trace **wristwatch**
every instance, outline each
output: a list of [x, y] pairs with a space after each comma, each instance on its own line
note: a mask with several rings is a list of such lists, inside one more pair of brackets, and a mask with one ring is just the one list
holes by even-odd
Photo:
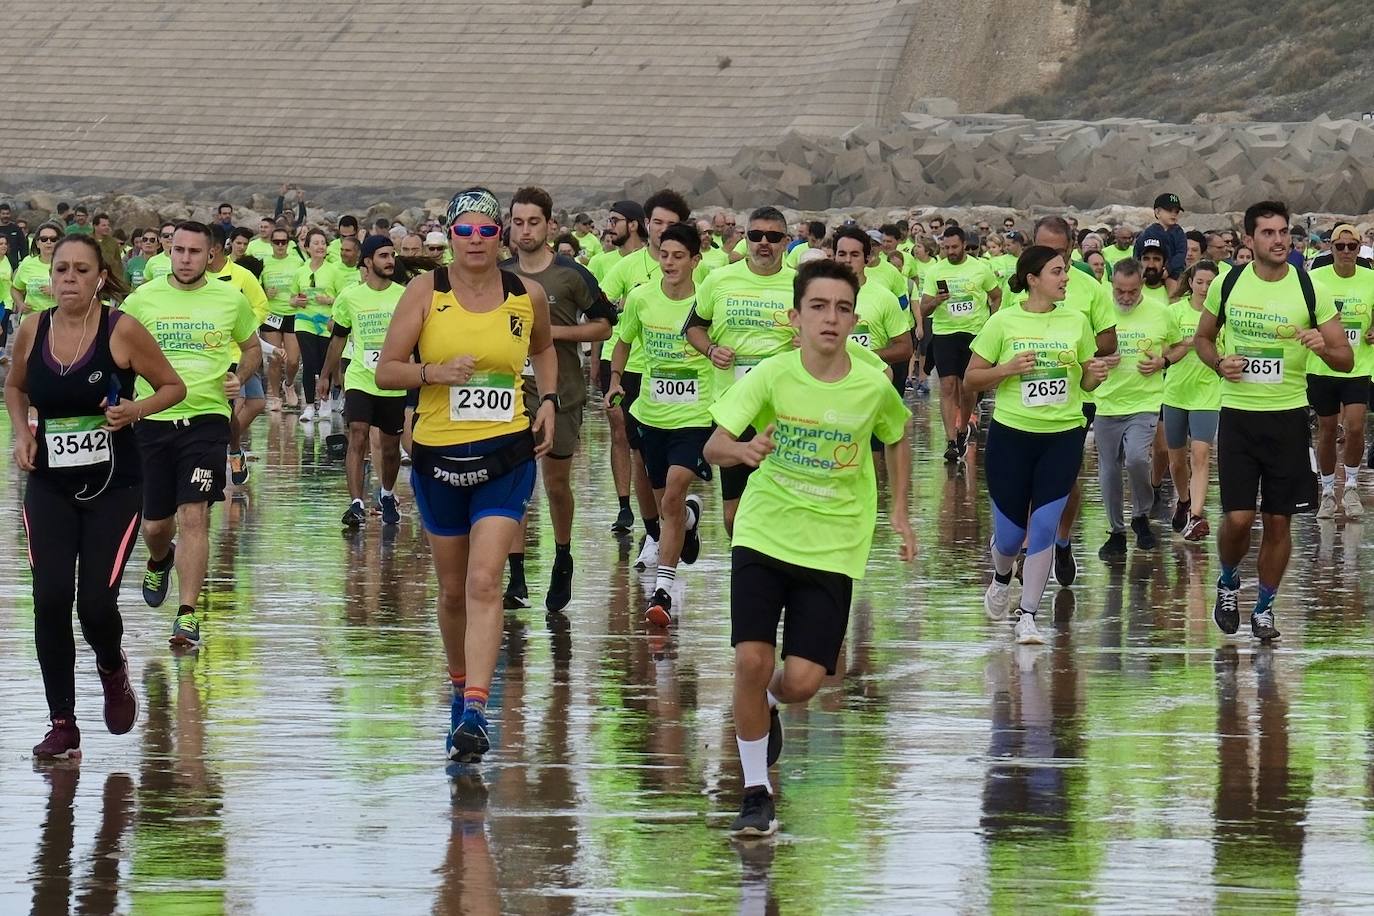
[[555, 393], [549, 393], [541, 396], [541, 404], [546, 401], [550, 401], [553, 403], [556, 413], [561, 407], [559, 396]]

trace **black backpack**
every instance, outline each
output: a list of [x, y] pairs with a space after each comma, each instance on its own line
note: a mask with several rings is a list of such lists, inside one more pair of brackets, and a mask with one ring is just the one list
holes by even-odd
[[[1225, 323], [1225, 309], [1230, 296], [1242, 273], [1251, 268], [1250, 263], [1229, 272], [1222, 282], [1217, 320], [1218, 328]], [[1317, 329], [1318, 323], [1316, 316], [1316, 293], [1309, 274], [1301, 268], [1294, 268], [1297, 272], [1299, 282], [1307, 308], [1310, 326]]]

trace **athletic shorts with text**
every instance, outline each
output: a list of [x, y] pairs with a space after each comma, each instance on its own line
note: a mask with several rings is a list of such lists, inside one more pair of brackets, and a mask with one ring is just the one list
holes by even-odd
[[228, 418], [217, 415], [207, 415], [184, 420], [169, 421], [143, 420], [134, 426], [141, 454], [143, 475], [143, 515], [146, 520], [157, 521], [173, 516], [179, 506], [199, 503], [212, 504], [224, 498], [229, 427]]

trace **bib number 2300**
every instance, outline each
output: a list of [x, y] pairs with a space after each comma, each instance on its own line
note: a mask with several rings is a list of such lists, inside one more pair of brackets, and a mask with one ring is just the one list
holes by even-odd
[[513, 419], [516, 394], [512, 380], [480, 375], [472, 378], [468, 384], [450, 387], [450, 420], [457, 422], [483, 421], [488, 422], [507, 422]]

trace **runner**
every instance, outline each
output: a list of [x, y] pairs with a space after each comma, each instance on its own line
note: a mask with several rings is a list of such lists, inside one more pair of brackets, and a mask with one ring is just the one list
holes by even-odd
[[[1223, 378], [1218, 437], [1218, 465], [1223, 518], [1217, 544], [1222, 573], [1217, 581], [1214, 620], [1224, 633], [1233, 634], [1239, 629], [1239, 566], [1249, 551], [1258, 495], [1263, 535], [1258, 558], [1259, 593], [1250, 617], [1253, 637], [1268, 641], [1279, 637], [1272, 606], [1291, 553], [1291, 515], [1312, 511], [1318, 495], [1309, 455], [1310, 442], [1303, 371], [1311, 352], [1336, 371], [1352, 371], [1355, 359], [1329, 292], [1287, 263], [1290, 234], [1288, 209], [1281, 201], [1263, 201], [1248, 207], [1243, 218], [1246, 240], [1256, 254], [1253, 264], [1232, 271], [1209, 290], [1194, 342], [1200, 360]], [[1217, 345], [1218, 333], [1224, 324], [1226, 333], [1220, 354]]]
[[645, 614], [648, 624], [665, 628], [675, 623], [674, 597], [681, 598], [675, 582], [678, 560], [692, 565], [701, 551], [697, 530], [703, 508], [699, 497], [688, 492], [694, 479], [710, 480], [712, 474], [701, 453], [712, 429], [709, 393], [714, 375], [710, 361], [687, 344], [681, 331], [691, 312], [696, 292], [692, 277], [700, 259], [700, 238], [694, 226], [682, 222], [665, 228], [659, 238], [658, 252], [661, 280], [639, 286], [626, 297], [622, 326], [611, 360], [610, 386], [605, 395], [608, 409], [626, 395], [621, 380], [633, 343], [638, 340], [645, 356], [646, 389], [633, 403], [630, 421], [637, 423], [648, 479], [652, 487], [661, 529], [655, 586]]
[[[400, 437], [403, 429], [405, 392], [381, 389], [376, 383], [375, 372], [393, 314], [406, 287], [397, 281], [398, 268], [393, 244], [388, 236], [370, 236], [363, 244], [362, 283], [345, 287], [334, 302], [332, 338], [314, 392], [320, 404], [327, 400], [332, 377], [338, 369], [346, 341], [352, 343], [355, 355], [348, 365], [344, 380], [348, 449], [344, 465], [351, 502], [340, 521], [345, 528], [359, 528], [366, 522], [364, 463], [370, 448], [371, 430], [377, 430], [380, 440], [380, 500], [383, 525], [396, 525], [401, 520], [394, 492], [400, 465]], [[409, 280], [402, 267], [402, 278]]]
[[1109, 371], [1095, 391], [1094, 440], [1097, 448], [1100, 490], [1110, 528], [1108, 539], [1099, 550], [1098, 557], [1106, 562], [1127, 555], [1121, 474], [1123, 464], [1129, 481], [1132, 510], [1131, 526], [1138, 549], [1151, 550], [1158, 544], [1148, 516], [1154, 499], [1151, 477], [1152, 450], [1164, 395], [1165, 371], [1185, 353], [1176, 319], [1168, 306], [1142, 296], [1143, 272], [1134, 258], [1118, 261], [1111, 282], [1116, 308], [1117, 351], [1101, 359]]
[[[22, 511], [32, 577], [34, 636], [52, 728], [32, 752], [41, 759], [80, 759], [80, 735], [75, 716], [75, 649], [71, 620], [74, 605], [84, 637], [94, 652], [104, 695], [104, 721], [111, 734], [127, 734], [136, 722], [138, 706], [122, 647], [123, 623], [118, 608], [119, 582], [135, 541], [141, 499], [138, 451], [130, 425], [142, 416], [173, 406], [185, 395], [185, 388], [145, 328], [98, 301], [101, 295], [122, 300], [128, 288], [104, 263], [98, 246], [88, 237], [72, 236], [55, 244], [50, 281], [57, 305], [19, 327], [5, 389], [6, 408], [11, 419], [15, 464], [28, 475]], [[133, 400], [135, 375], [149, 388], [146, 399]], [[30, 407], [38, 414], [36, 432], [29, 428]]]
[[[717, 427], [704, 448], [704, 459], [723, 468], [744, 465], [758, 470], [739, 507], [731, 554], [731, 642], [735, 649], [734, 720], [745, 790], [739, 814], [729, 830], [737, 837], [766, 836], [778, 828], [768, 769], [781, 755], [783, 737], [778, 703], [805, 703], [815, 694], [826, 674], [834, 675], [847, 627], [854, 580], [863, 578], [877, 521], [877, 488], [873, 461], [864, 455], [863, 444], [876, 434], [885, 444], [890, 496], [889, 523], [900, 539], [899, 558], [912, 560], [917, 545], [908, 518], [910, 455], [908, 435], [910, 413], [883, 372], [852, 362], [845, 342], [856, 324], [857, 279], [849, 268], [827, 259], [804, 264], [796, 274], [788, 323], [798, 329], [799, 346], [765, 361], [735, 384], [711, 407]], [[783, 620], [783, 667], [775, 672], [778, 621]], [[768, 244], [781, 254], [781, 242], [763, 239], [750, 241], [750, 264], [757, 245]], [[751, 236], [762, 226], [778, 222], [765, 210], [766, 219], [750, 220]], [[746, 440], [750, 428], [761, 432]]]
[[868, 281], [866, 273], [868, 265], [874, 254], [874, 246], [869, 236], [857, 227], [847, 226], [836, 231], [834, 239], [834, 260], [850, 267], [860, 284], [857, 303], [857, 322], [850, 338], [874, 353], [893, 370], [894, 383], [900, 395], [905, 389], [904, 379], [897, 369], [905, 369], [913, 351], [910, 329], [910, 312], [903, 309], [894, 295], [884, 287]]
[[357, 217], [347, 214], [340, 217], [337, 225], [338, 233], [337, 237], [330, 241], [327, 248], [327, 258], [333, 265], [342, 262], [342, 248], [346, 241], [358, 242], [359, 225]]
[[1090, 322], [1081, 311], [1062, 304], [1073, 272], [1064, 253], [1055, 248], [1035, 244], [1022, 253], [1008, 289], [1027, 298], [1018, 307], [1003, 309], [991, 316], [973, 343], [967, 374], [970, 384], [981, 389], [996, 387], [995, 405], [984, 457], [986, 483], [992, 504], [994, 531], [990, 546], [994, 574], [985, 594], [985, 611], [995, 622], [1009, 619], [1013, 566], [1024, 545], [1023, 587], [1013, 625], [1017, 643], [1034, 644], [1044, 642], [1035, 620], [1050, 574], [1059, 519], [1081, 467], [1086, 422], [1081, 403], [1081, 391], [1094, 389], [1108, 373], [1104, 361], [1094, 356], [1097, 346]]
[[1357, 228], [1349, 224], [1340, 224], [1331, 233], [1332, 264], [1313, 269], [1311, 279], [1331, 293], [1346, 338], [1355, 355], [1355, 367], [1347, 373], [1330, 369], [1324, 360], [1314, 355], [1307, 358], [1307, 400], [1318, 417], [1316, 455], [1321, 476], [1321, 496], [1316, 518], [1331, 519], [1336, 515], [1335, 481], [1338, 429], [1343, 430], [1344, 488], [1340, 506], [1347, 518], [1360, 518], [1365, 511], [1357, 490], [1359, 466], [1364, 457], [1365, 421], [1369, 398], [1370, 376], [1374, 368], [1374, 350], [1371, 346], [1371, 311], [1374, 307], [1374, 271], [1357, 263], [1361, 243]]
[[16, 323], [22, 321], [27, 312], [39, 312], [54, 308], [55, 301], [51, 293], [51, 265], [55, 246], [63, 237], [63, 227], [53, 222], [45, 222], [38, 227], [33, 236], [34, 252], [23, 259], [13, 274], [11, 285]]
[[149, 258], [144, 267], [144, 282], [162, 278], [172, 273], [172, 264], [170, 254], [173, 236], [178, 223], [168, 221], [161, 224], [159, 231], [160, 250]]
[[1138, 259], [1143, 277], [1142, 297], [1166, 305], [1170, 299], [1170, 290], [1167, 283], [1165, 239], [1149, 234], [1149, 230], [1137, 244], [1142, 253]]
[[299, 416], [299, 422], [308, 423], [316, 419], [326, 420], [329, 416], [329, 388], [321, 402], [318, 418], [316, 410], [317, 380], [330, 344], [329, 324], [332, 313], [333, 298], [329, 291], [335, 268], [327, 262], [328, 239], [324, 230], [312, 229], [306, 235], [306, 249], [309, 260], [295, 271], [290, 282], [290, 304], [295, 310], [295, 338], [300, 351], [302, 392], [306, 403]]
[[[223, 499], [231, 403], [258, 367], [261, 355], [252, 308], [243, 294], [229, 284], [206, 280], [213, 234], [201, 223], [188, 221], [177, 225], [172, 246], [173, 273], [146, 283], [124, 302], [124, 311], [150, 331], [185, 384], [187, 397], [175, 406], [146, 416], [136, 428], [145, 485], [143, 496], [143, 537], [149, 553], [143, 588], [145, 602], [156, 609], [166, 600], [173, 564], [177, 572], [179, 603], [169, 644], [192, 649], [201, 643], [200, 623], [196, 610], [205, 581], [209, 553], [208, 532], [210, 506]], [[137, 389], [140, 398], [148, 398], [152, 387], [140, 378]], [[241, 349], [236, 372], [231, 372], [234, 343]]]
[[[245, 485], [249, 478], [247, 459], [242, 447], [242, 440], [252, 423], [265, 410], [265, 393], [263, 375], [260, 365], [244, 382], [230, 418], [230, 426], [228, 450], [231, 482], [237, 487]], [[255, 319], [261, 324], [267, 314], [268, 300], [256, 276], [246, 267], [229, 260], [225, 247], [225, 232], [219, 224], [211, 224], [210, 258], [207, 268], [207, 276], [227, 283], [244, 295], [253, 311]], [[231, 371], [235, 371], [240, 354], [236, 343], [232, 348]]]
[[[497, 268], [503, 210], [494, 195], [481, 187], [455, 194], [444, 219], [453, 238], [454, 262], [412, 281], [396, 307], [376, 371], [377, 386], [393, 390], [420, 388], [411, 482], [430, 545], [439, 586], [438, 615], [453, 691], [447, 746], [450, 760], [476, 762], [490, 749], [485, 711], [502, 635], [501, 570], [533, 489], [536, 457], [552, 448], [557, 401], [557, 361], [550, 336], [547, 300], [540, 285]], [[541, 399], [533, 423], [514, 387], [527, 356], [533, 364]]]
[[302, 356], [295, 335], [296, 308], [291, 302], [296, 271], [302, 266], [302, 260], [293, 252], [290, 233], [283, 227], [270, 230], [272, 254], [265, 258], [261, 282], [269, 301], [269, 314], [259, 329], [263, 339], [271, 348], [271, 357], [267, 362], [267, 410], [274, 412], [280, 411], [284, 405], [293, 409], [298, 404], [294, 379]]
[[933, 339], [930, 346], [939, 380], [941, 414], [947, 443], [943, 458], [948, 463], [956, 463], [965, 454], [970, 438], [970, 423], [978, 392], [962, 381], [969, 360], [971, 342], [1000, 304], [1002, 292], [995, 275], [986, 262], [967, 256], [965, 249], [966, 235], [962, 227], [948, 226], [940, 236], [943, 259], [925, 270], [919, 307], [922, 316], [932, 316]]
[[[556, 256], [548, 248], [548, 227], [553, 208], [552, 197], [540, 187], [526, 187], [515, 192], [510, 209], [511, 242], [516, 256], [500, 267], [537, 283], [548, 300], [551, 336], [556, 354], [558, 407], [555, 418], [552, 449], [539, 461], [554, 539], [555, 555], [545, 602], [548, 614], [560, 614], [571, 601], [574, 564], [571, 549], [575, 505], [572, 487], [572, 460], [578, 449], [587, 389], [582, 367], [581, 344], [609, 339], [615, 314], [594, 278], [570, 257]], [[524, 555], [527, 518], [523, 518], [509, 556], [511, 580], [502, 599], [507, 606], [528, 607], [528, 592], [524, 577]], [[538, 400], [532, 363], [526, 361], [522, 386], [528, 414], [537, 414]]]
[[1168, 368], [1164, 384], [1163, 416], [1170, 471], [1177, 492], [1171, 527], [1190, 542], [1200, 542], [1211, 533], [1204, 510], [1210, 475], [1211, 451], [1215, 439], [1221, 400], [1221, 383], [1216, 373], [1202, 363], [1192, 345], [1208, 291], [1218, 275], [1217, 264], [1204, 258], [1182, 275], [1180, 285], [1188, 294], [1171, 305], [1183, 344], [1187, 348], [1183, 356]]
[[7, 365], [9, 360], [7, 346], [9, 339], [9, 332], [11, 305], [12, 268], [8, 256], [10, 239], [0, 234], [0, 365]]
[[[616, 436], [616, 424], [623, 426], [627, 452], [625, 456], [645, 531], [644, 541], [634, 565], [641, 570], [657, 563], [660, 523], [653, 494], [643, 463], [638, 433], [638, 424], [631, 419], [629, 411], [639, 394], [644, 362], [642, 348], [632, 344], [629, 359], [621, 378], [621, 384], [626, 393], [620, 404], [620, 417], [613, 411], [607, 413], [608, 421], [612, 423], [613, 449], [620, 449]], [[666, 189], [654, 194], [644, 202], [641, 215], [647, 220], [647, 244], [618, 260], [608, 273], [602, 287], [609, 300], [623, 306], [624, 299], [634, 287], [657, 280], [661, 275], [658, 259], [658, 239], [663, 229], [690, 218], [690, 207], [681, 195]], [[603, 363], [603, 391], [609, 389], [609, 364]], [[617, 531], [628, 506], [628, 500], [621, 496], [621, 510], [617, 522]], [[620, 339], [613, 333], [612, 340]], [[613, 462], [619, 459], [613, 454]]]
[[[697, 291], [696, 302], [686, 326], [686, 341], [715, 365], [714, 397], [718, 399], [768, 357], [794, 349], [797, 332], [787, 318], [798, 302], [793, 284], [797, 272], [781, 264], [787, 235], [785, 216], [774, 207], [757, 208], [748, 216], [746, 237], [747, 259], [713, 271]], [[733, 533], [736, 514], [749, 477], [757, 466], [734, 460], [720, 470], [724, 520], [728, 535]], [[754, 428], [742, 428], [737, 435], [745, 443], [755, 434]]]
[[256, 257], [265, 262], [273, 256], [274, 251], [271, 241], [272, 232], [276, 227], [276, 221], [271, 217], [264, 216], [259, 220], [258, 235], [249, 242], [244, 252], [250, 256]]
[[131, 289], [137, 289], [145, 280], [145, 273], [147, 261], [160, 250], [157, 229], [150, 228], [137, 231], [134, 237], [135, 241], [133, 253], [126, 263], [127, 278]]

